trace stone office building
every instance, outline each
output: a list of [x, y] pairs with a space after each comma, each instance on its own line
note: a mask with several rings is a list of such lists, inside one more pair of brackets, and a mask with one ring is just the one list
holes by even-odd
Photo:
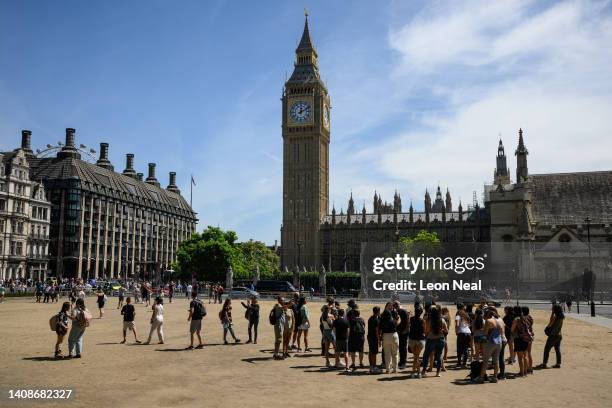
[[0, 280], [5, 281], [11, 279], [43, 279], [47, 277], [50, 222], [51, 204], [47, 199], [44, 186], [41, 182], [31, 178], [31, 170], [28, 159], [33, 156], [32, 152], [29, 148], [30, 131], [23, 131], [22, 135], [26, 143], [22, 147], [10, 152], [0, 153]]
[[22, 150], [30, 152], [26, 156], [30, 171], [30, 179], [42, 182], [50, 203], [50, 228], [49, 267], [51, 274], [58, 277], [97, 278], [120, 278], [137, 277], [152, 278], [171, 267], [171, 263], [175, 261], [178, 245], [195, 231], [197, 219], [194, 211], [182, 196], [176, 184], [176, 173], [170, 172], [168, 187], [162, 188], [155, 175], [155, 163], [149, 163], [148, 174], [145, 180], [133, 167], [134, 154], [127, 154], [125, 170], [116, 172], [108, 158], [109, 144], [100, 143], [99, 158], [95, 164], [82, 159], [83, 151], [75, 144], [75, 129], [67, 128], [65, 143], [54, 157], [37, 157], [31, 153], [29, 133], [22, 140]]

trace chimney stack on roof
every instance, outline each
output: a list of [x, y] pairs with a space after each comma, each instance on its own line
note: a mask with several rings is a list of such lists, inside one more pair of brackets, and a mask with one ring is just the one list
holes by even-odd
[[65, 128], [65, 144], [60, 151], [57, 156], [59, 158], [67, 158], [69, 157], [77, 159], [81, 159], [81, 155], [75, 147], [75, 128]]
[[31, 136], [32, 132], [29, 130], [22, 130], [22, 135], [21, 148], [26, 154], [33, 155], [33, 151], [31, 149]]
[[172, 171], [173, 172], [169, 172], [169, 184], [166, 189], [169, 191], [179, 194], [180, 194], [180, 190], [178, 188], [176, 184], [176, 172]]
[[114, 171], [114, 168], [108, 159], [108, 154], [109, 144], [105, 142], [101, 142], [103, 143], [100, 143], [100, 156], [96, 163], [99, 166], [105, 168], [109, 170]]
[[130, 153], [126, 153], [126, 167], [123, 172], [124, 175], [134, 178], [137, 178], [137, 174], [134, 169], [134, 154]]
[[155, 176], [155, 170], [156, 164], [154, 163], [149, 163], [148, 166], [148, 176], [146, 180], [147, 183], [158, 186], [159, 188], [159, 183]]

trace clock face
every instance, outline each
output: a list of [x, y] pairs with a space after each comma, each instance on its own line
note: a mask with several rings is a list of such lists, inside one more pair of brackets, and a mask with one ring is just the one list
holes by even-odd
[[330, 117], [329, 116], [329, 108], [326, 104], [324, 107], [323, 114], [323, 118], [324, 124], [326, 128], [329, 128]]
[[312, 111], [311, 107], [308, 103], [301, 101], [297, 101], [291, 106], [290, 111], [290, 115], [293, 120], [298, 123], [304, 123], [308, 121], [312, 115]]

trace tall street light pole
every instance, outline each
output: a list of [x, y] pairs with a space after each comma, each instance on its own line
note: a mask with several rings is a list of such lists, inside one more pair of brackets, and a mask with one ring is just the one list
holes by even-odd
[[298, 266], [297, 264], [298, 271], [297, 269], [298, 277], [298, 291], [300, 291], [301, 284], [300, 273], [300, 269], [301, 251], [302, 242], [300, 239], [297, 243], [298, 247]]
[[588, 216], [584, 219], [587, 227], [588, 256], [589, 260], [589, 280], [590, 278], [589, 292], [590, 302], [591, 316], [595, 318], [595, 308], [594, 297], [595, 289], [594, 287], [595, 281], [592, 268], [592, 259], [591, 244], [590, 229], [590, 225], [592, 220]]

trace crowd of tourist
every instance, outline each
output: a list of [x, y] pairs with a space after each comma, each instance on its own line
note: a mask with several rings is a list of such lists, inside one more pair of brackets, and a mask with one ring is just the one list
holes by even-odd
[[[331, 296], [320, 310], [319, 324], [321, 352], [326, 367], [348, 371], [367, 368], [370, 374], [391, 373], [406, 369], [411, 377], [422, 378], [435, 371], [435, 376], [439, 376], [449, 368], [466, 371], [474, 382], [496, 382], [507, 377], [507, 366], [515, 364], [519, 365], [515, 376], [524, 377], [533, 373], [532, 345], [535, 335], [533, 319], [527, 306], [506, 306], [502, 312], [483, 301], [480, 305], [458, 304], [453, 317], [448, 308], [437, 304], [430, 297], [423, 303], [421, 298], [407, 308], [397, 300], [386, 303], [383, 308], [375, 305], [367, 318], [355, 300], [351, 299], [344, 307]], [[283, 360], [298, 352], [311, 353], [309, 333], [314, 323], [306, 297], [296, 293], [290, 299], [278, 297], [268, 317], [274, 333], [273, 360]], [[63, 303], [60, 312], [51, 319], [50, 324], [57, 334], [55, 358], [80, 358], [83, 349], [83, 336], [93, 316], [85, 306], [84, 291], [75, 289], [70, 293], [70, 301]], [[164, 344], [164, 300], [160, 291], [151, 306], [148, 302], [152, 291], [150, 284], [143, 282], [136, 287], [141, 302], [151, 309], [148, 340], [143, 344], [150, 344], [153, 335], [157, 332], [158, 344]], [[563, 306], [554, 302], [549, 322], [544, 330], [547, 337], [542, 364], [538, 368], [547, 368], [550, 351], [554, 348], [556, 355], [555, 369], [561, 366], [561, 333], [564, 319]], [[188, 314], [190, 343], [187, 349], [203, 349], [202, 321], [207, 315], [206, 307], [196, 291], [192, 291]], [[131, 331], [136, 343], [141, 343], [135, 323], [136, 310], [131, 296], [118, 300], [123, 322], [123, 344]], [[222, 328], [224, 344], [241, 342], [234, 330], [232, 299], [226, 297], [219, 312], [218, 318]], [[257, 343], [260, 313], [260, 305], [255, 297], [241, 302], [248, 324], [248, 343]], [[103, 318], [107, 297], [99, 287], [96, 293], [96, 302], [100, 311], [99, 318]], [[456, 344], [456, 362], [449, 366], [448, 347], [453, 330]], [[209, 302], [220, 302], [221, 297], [215, 286], [210, 287]], [[68, 333], [68, 355], [64, 357], [60, 347]], [[368, 356], [367, 367], [364, 363], [366, 348]], [[408, 357], [411, 353], [413, 359], [410, 365]]]

